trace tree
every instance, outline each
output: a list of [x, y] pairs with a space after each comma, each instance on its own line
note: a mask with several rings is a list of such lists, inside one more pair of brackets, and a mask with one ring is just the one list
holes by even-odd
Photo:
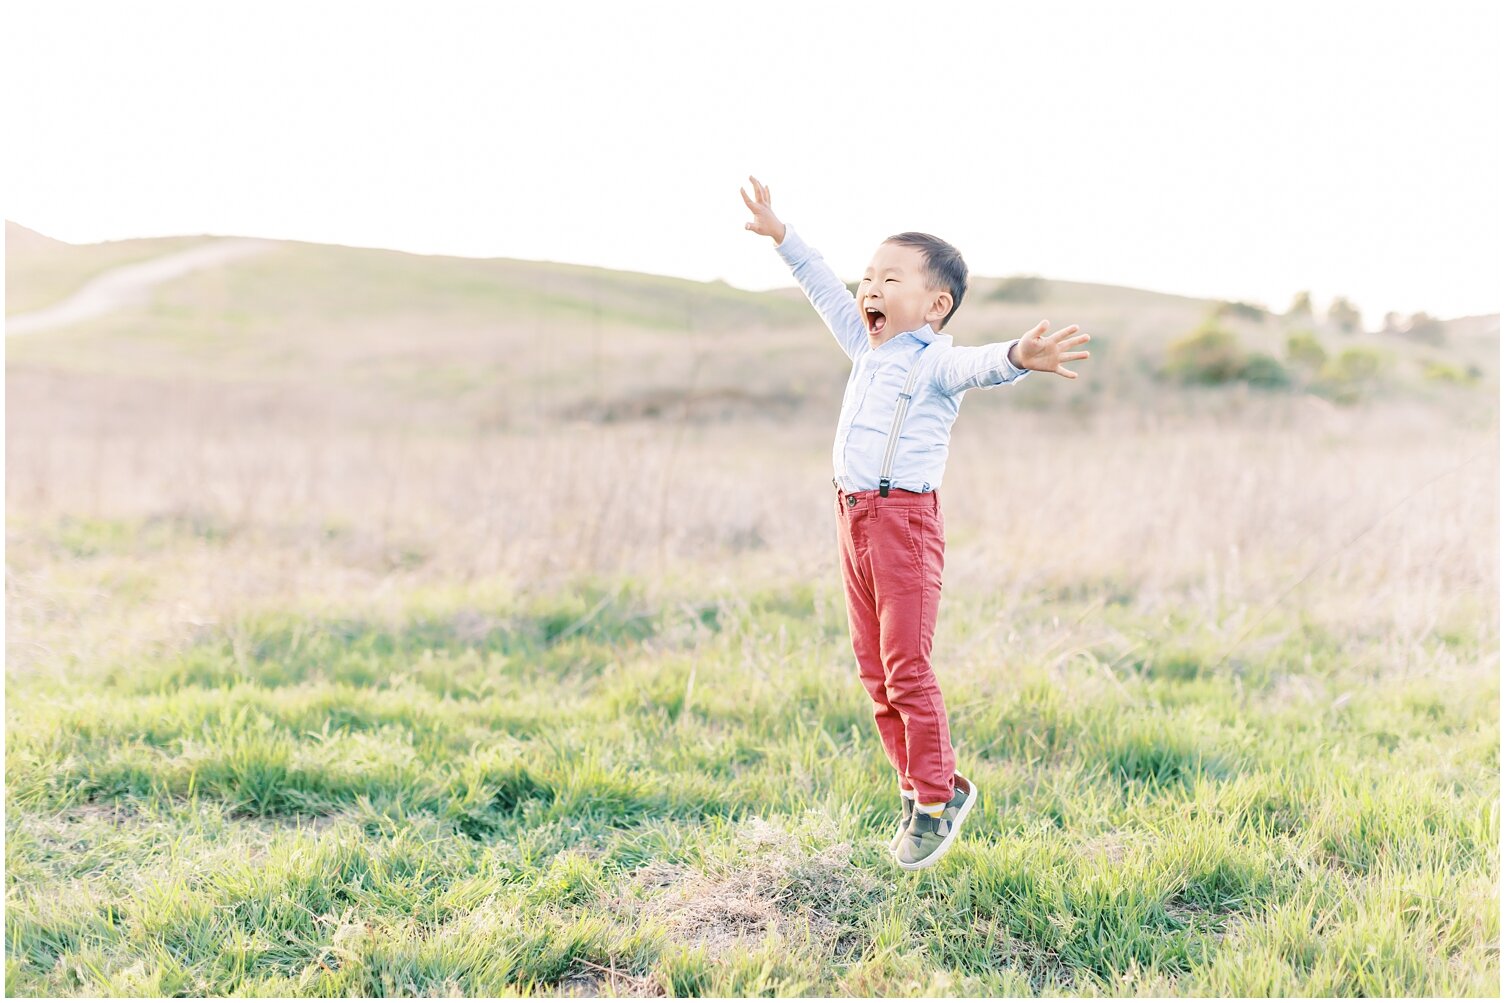
[[1359, 310], [1346, 297], [1338, 296], [1333, 299], [1326, 316], [1330, 322], [1346, 333], [1352, 333], [1358, 330], [1362, 319]]
[[1306, 291], [1296, 293], [1291, 304], [1286, 313], [1287, 318], [1295, 319], [1313, 316], [1313, 308], [1310, 293]]
[[1443, 323], [1438, 319], [1431, 316], [1424, 312], [1417, 312], [1410, 317], [1405, 326], [1404, 333], [1406, 337], [1431, 344], [1441, 344], [1445, 339], [1445, 332]]

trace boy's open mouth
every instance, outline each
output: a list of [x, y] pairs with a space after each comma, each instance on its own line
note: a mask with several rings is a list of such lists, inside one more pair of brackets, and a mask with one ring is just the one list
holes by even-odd
[[875, 334], [880, 332], [886, 324], [886, 316], [880, 311], [870, 308], [864, 311], [864, 315], [867, 325], [870, 334]]

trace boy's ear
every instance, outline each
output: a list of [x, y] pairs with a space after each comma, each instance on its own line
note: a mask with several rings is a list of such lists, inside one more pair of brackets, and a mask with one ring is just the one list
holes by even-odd
[[931, 310], [927, 313], [927, 317], [932, 314], [936, 316], [936, 325], [945, 318], [952, 308], [952, 298], [949, 291], [942, 291], [934, 298]]

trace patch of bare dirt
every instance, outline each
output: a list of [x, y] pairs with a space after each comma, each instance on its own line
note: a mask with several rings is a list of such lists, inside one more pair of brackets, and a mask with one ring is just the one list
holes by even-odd
[[754, 946], [772, 932], [795, 942], [810, 940], [830, 950], [855, 930], [861, 910], [879, 888], [878, 880], [853, 864], [851, 843], [840, 840], [830, 818], [812, 811], [789, 827], [754, 816], [739, 825], [733, 843], [703, 869], [665, 862], [652, 862], [636, 870], [627, 893], [612, 900], [608, 907], [639, 918], [662, 922], [676, 939], [691, 947], [704, 947], [712, 958], [719, 958], [739, 946]]

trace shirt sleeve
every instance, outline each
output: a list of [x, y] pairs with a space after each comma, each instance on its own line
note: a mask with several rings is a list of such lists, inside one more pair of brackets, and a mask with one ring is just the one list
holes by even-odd
[[854, 295], [829, 267], [819, 252], [805, 243], [792, 227], [786, 225], [785, 239], [775, 247], [792, 272], [803, 291], [847, 355], [854, 360], [868, 344], [867, 331]]
[[1008, 352], [1020, 339], [974, 347], [966, 346], [953, 346], [940, 358], [935, 371], [935, 384], [940, 391], [949, 396], [960, 394], [966, 390], [1014, 383], [1026, 377], [1031, 371], [1014, 366], [1009, 360]]

